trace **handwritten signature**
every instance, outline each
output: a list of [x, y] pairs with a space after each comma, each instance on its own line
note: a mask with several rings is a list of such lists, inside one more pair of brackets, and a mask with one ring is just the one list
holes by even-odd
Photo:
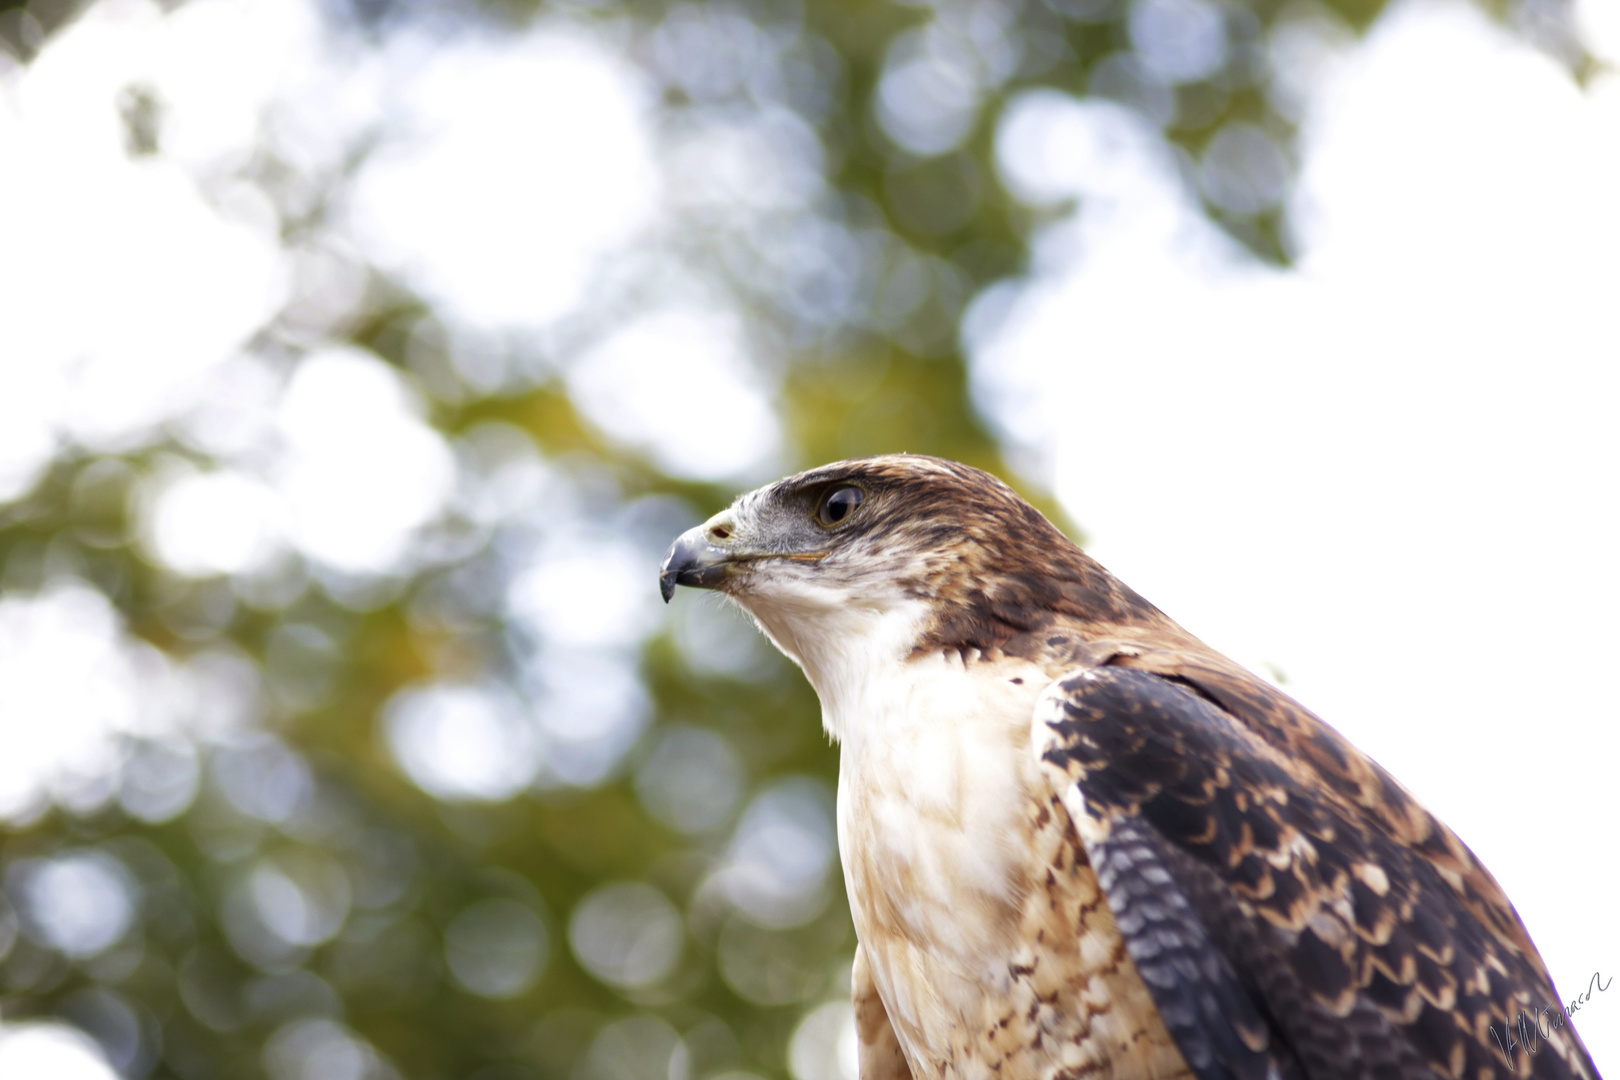
[[1586, 992], [1572, 1000], [1566, 1007], [1556, 1003], [1550, 1004], [1533, 1015], [1526, 1010], [1521, 1010], [1517, 1019], [1517, 1039], [1513, 1022], [1504, 1021], [1506, 1044], [1494, 1025], [1488, 1025], [1488, 1029], [1504, 1055], [1509, 1070], [1514, 1071], [1514, 1047], [1521, 1047], [1530, 1054], [1536, 1054], [1542, 1041], [1549, 1039], [1552, 1031], [1564, 1026], [1582, 1006], [1591, 1001], [1594, 985], [1597, 991], [1605, 991], [1609, 985], [1600, 981], [1600, 973], [1594, 973]]

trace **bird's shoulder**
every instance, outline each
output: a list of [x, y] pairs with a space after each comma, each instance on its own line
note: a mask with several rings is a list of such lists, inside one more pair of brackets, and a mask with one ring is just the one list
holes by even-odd
[[[1109, 640], [1093, 638], [1048, 662], [1072, 665], [1045, 689], [1033, 716], [1031, 746], [1074, 819], [1130, 950], [1189, 1062], [1203, 1079], [1302, 1073], [1311, 1077], [1466, 1075], [1473, 1080], [1505, 1075], [1506, 1056], [1493, 1046], [1523, 1009], [1533, 1016], [1556, 998], [1543, 964], [1501, 888], [1465, 845], [1374, 762], [1284, 692], [1186, 637], [1156, 647], [1149, 634]], [[1578, 1038], [1568, 1027], [1555, 1030], [1536, 1067], [1552, 1076], [1595, 1076]]]

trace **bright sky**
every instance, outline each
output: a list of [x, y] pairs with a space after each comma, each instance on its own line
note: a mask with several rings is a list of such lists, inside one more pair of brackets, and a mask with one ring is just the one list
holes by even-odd
[[[1614, 562], [1620, 385], [1620, 77], [1607, 76], [1583, 94], [1551, 63], [1458, 2], [1399, 3], [1362, 45], [1339, 57], [1307, 108], [1303, 175], [1295, 202], [1304, 253], [1298, 273], [1269, 273], [1235, 257], [1181, 199], [1163, 154], [1112, 108], [1047, 96], [1025, 101], [1001, 131], [1006, 171], [1036, 193], [1081, 195], [1080, 215], [1043, 239], [1044, 269], [1025, 289], [988, 299], [973, 319], [977, 382], [1005, 426], [1030, 432], [1064, 506], [1087, 532], [1092, 554], [1192, 630], [1258, 670], [1281, 670], [1289, 689], [1386, 766], [1462, 836], [1505, 885], [1567, 997], [1620, 970], [1620, 926], [1612, 916], [1620, 879], [1613, 674], [1620, 578]], [[1620, 1069], [1620, 997], [1600, 998], [1579, 1019], [1600, 1068]]]
[[118, 1074], [106, 1063], [94, 1041], [74, 1027], [56, 1022], [35, 1022], [12, 1025], [0, 1024], [0, 1075], [32, 1080], [116, 1080]]

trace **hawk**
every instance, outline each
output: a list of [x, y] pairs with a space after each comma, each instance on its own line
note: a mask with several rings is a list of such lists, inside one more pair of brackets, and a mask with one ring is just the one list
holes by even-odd
[[1199, 641], [1105, 570], [999, 479], [961, 463], [895, 454], [830, 464], [741, 495], [730, 508], [676, 539], [660, 571], [665, 601], [678, 585], [718, 590], [735, 600], [811, 681], [840, 752], [838, 836], [858, 943], [853, 975], [862, 1080], [1082, 1080], [1427, 1080], [1598, 1079], [1589, 1055], [1562, 1011], [1546, 968], [1503, 890], [1467, 847], [1382, 769], [1299, 703]]

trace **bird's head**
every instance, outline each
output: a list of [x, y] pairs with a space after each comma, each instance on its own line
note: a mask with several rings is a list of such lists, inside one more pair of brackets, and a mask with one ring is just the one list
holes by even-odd
[[947, 460], [902, 454], [844, 461], [816, 468], [742, 495], [726, 510], [678, 537], [661, 567], [660, 584], [667, 602], [678, 585], [717, 590], [736, 600], [784, 652], [800, 663], [818, 685], [817, 668], [846, 661], [851, 650], [903, 656], [934, 650], [987, 651], [1048, 624], [1062, 612], [1091, 617], [1121, 616], [1120, 603], [1140, 603], [1013, 490], [989, 473]]

